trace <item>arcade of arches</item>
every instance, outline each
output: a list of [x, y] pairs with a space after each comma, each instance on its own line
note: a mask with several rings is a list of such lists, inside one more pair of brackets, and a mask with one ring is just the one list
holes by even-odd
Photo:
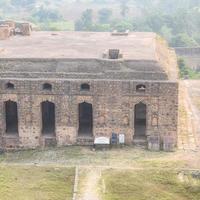
[[[85, 102], [78, 104], [78, 110], [79, 122], [78, 135], [81, 136], [92, 136], [93, 134], [93, 109], [92, 104]], [[47, 101], [45, 101], [41, 103], [41, 112], [42, 122], [41, 131], [42, 135], [54, 135], [55, 137], [56, 128], [55, 117], [55, 104], [51, 102]], [[5, 108], [6, 128], [6, 134], [18, 134], [18, 112], [17, 103], [9, 100], [4, 103]], [[135, 105], [134, 116], [134, 127], [135, 131], [134, 136], [137, 137], [145, 137], [146, 135], [146, 123], [147, 107], [144, 103], [139, 103]]]

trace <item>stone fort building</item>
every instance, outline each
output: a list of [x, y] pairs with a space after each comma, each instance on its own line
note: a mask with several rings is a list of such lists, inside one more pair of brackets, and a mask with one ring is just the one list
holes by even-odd
[[174, 51], [168, 48], [165, 42], [154, 33], [100, 33], [78, 32], [33, 32], [31, 36], [16, 36], [0, 41], [0, 145], [1, 149], [20, 148], [34, 148], [42, 146], [55, 145], [59, 146], [81, 144], [91, 144], [95, 137], [103, 136], [111, 137], [112, 133], [125, 134], [125, 144], [132, 144], [142, 140], [147, 141], [150, 149], [175, 147], [177, 142], [178, 95], [177, 68], [176, 57]]

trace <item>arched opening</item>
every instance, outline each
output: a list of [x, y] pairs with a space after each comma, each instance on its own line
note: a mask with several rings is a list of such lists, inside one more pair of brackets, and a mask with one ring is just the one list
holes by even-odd
[[14, 84], [9, 82], [6, 84], [6, 89], [14, 89]]
[[44, 83], [43, 86], [43, 90], [47, 90], [51, 91], [52, 89], [52, 85], [48, 83]]
[[79, 136], [89, 136], [93, 135], [93, 113], [92, 104], [91, 104], [84, 102], [79, 104], [79, 128], [78, 132]]
[[135, 111], [134, 124], [135, 132], [134, 136], [137, 137], [142, 137], [146, 136], [146, 121], [147, 109], [145, 104], [141, 103], [135, 105]]
[[90, 85], [86, 83], [82, 84], [81, 85], [81, 90], [84, 91], [89, 91], [90, 89]]
[[142, 84], [140, 84], [136, 86], [136, 91], [139, 92], [145, 92], [146, 90], [146, 86]]
[[118, 49], [109, 49], [109, 59], [119, 59], [120, 50]]
[[18, 114], [17, 103], [9, 100], [5, 102], [5, 110], [6, 126], [6, 133], [9, 134], [13, 135], [14, 134], [18, 134]]
[[54, 135], [55, 133], [55, 104], [51, 102], [47, 101], [41, 103], [42, 120], [42, 134], [45, 135]]

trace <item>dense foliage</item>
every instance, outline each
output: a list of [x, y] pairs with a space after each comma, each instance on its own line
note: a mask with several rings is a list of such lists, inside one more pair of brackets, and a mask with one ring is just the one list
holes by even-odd
[[[121, 17], [117, 19], [111, 18], [112, 10], [110, 9], [110, 14], [106, 22], [101, 20], [103, 15], [107, 18], [108, 8], [106, 13], [100, 13], [98, 22], [93, 21], [93, 24], [88, 27], [83, 27], [81, 30], [105, 31], [109, 31], [115, 29], [122, 31], [128, 29], [134, 31], [151, 31], [156, 32], [161, 35], [168, 40], [171, 46], [180, 46], [178, 47], [187, 46], [198, 46], [200, 42], [200, 38], [199, 34], [200, 30], [200, 1], [196, 0], [164, 0], [137, 0], [133, 1], [129, 0], [118, 0], [121, 12], [120, 11]], [[129, 6], [133, 3], [136, 8], [138, 13], [133, 16], [129, 15]], [[83, 19], [87, 21], [87, 18], [82, 17], [79, 21]]]

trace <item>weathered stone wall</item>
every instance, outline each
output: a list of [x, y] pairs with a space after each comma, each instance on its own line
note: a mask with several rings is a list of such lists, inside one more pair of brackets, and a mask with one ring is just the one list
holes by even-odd
[[115, 61], [92, 59], [2, 59], [0, 63], [1, 78], [15, 77], [20, 78], [42, 78], [49, 77], [47, 78], [70, 79], [111, 79], [148, 80], [168, 80], [167, 74], [163, 69], [157, 62], [152, 61]]
[[[112, 133], [124, 133], [126, 138], [126, 144], [130, 144], [133, 142], [134, 128], [134, 108], [137, 103], [142, 102], [147, 105], [147, 136], [154, 135], [159, 135], [162, 143], [163, 136], [169, 135], [177, 139], [177, 124], [178, 102], [178, 85], [176, 82], [160, 81], [143, 81], [107, 80], [87, 80], [47, 79], [18, 79], [12, 78], [5, 78], [0, 80], [0, 131], [1, 135], [0, 140], [0, 144], [2, 148], [20, 147], [21, 148], [34, 148], [45, 145], [44, 138], [41, 134], [41, 102], [48, 100], [55, 104], [56, 120], [56, 140], [58, 146], [69, 145], [76, 144], [78, 133], [78, 103], [87, 102], [93, 104], [93, 132], [94, 136], [111, 136]], [[10, 137], [5, 134], [5, 113], [4, 102], [8, 100], [16, 101], [18, 106], [19, 128], [19, 137]], [[137, 92], [135, 86], [139, 84], [146, 84], [146, 93]], [[80, 91], [80, 85], [86, 82], [90, 85], [90, 91]], [[47, 82], [52, 84], [52, 91], [44, 91], [42, 85]], [[5, 89], [5, 83], [12, 82], [15, 86], [14, 90]]]

